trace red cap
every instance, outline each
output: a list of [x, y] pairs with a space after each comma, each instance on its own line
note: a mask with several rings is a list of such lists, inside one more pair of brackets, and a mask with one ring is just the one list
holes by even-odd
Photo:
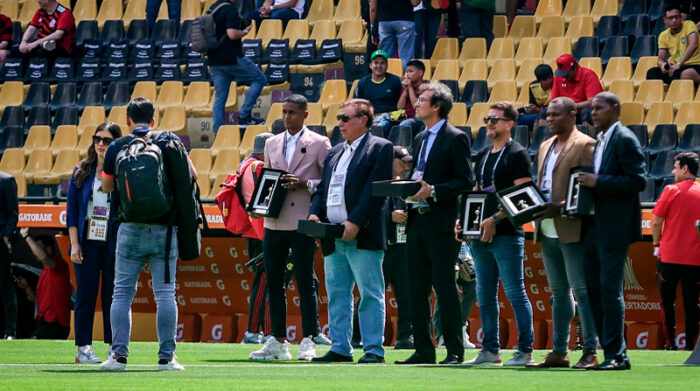
[[564, 77], [567, 76], [572, 67], [578, 63], [575, 58], [572, 54], [566, 53], [558, 57], [556, 61], [557, 65], [557, 70], [555, 73], [556, 76]]

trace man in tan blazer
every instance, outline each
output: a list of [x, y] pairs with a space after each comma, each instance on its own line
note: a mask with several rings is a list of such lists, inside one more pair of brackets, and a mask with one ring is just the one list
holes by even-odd
[[279, 218], [264, 218], [265, 233], [263, 243], [264, 263], [268, 277], [269, 307], [273, 338], [269, 338], [263, 348], [250, 354], [250, 358], [256, 360], [290, 359], [286, 334], [286, 290], [284, 276], [290, 249], [294, 260], [294, 273], [299, 292], [302, 317], [302, 327], [304, 335], [297, 358], [307, 360], [315, 357], [315, 343], [331, 344], [320, 332], [318, 320], [317, 290], [314, 273], [314, 257], [316, 249], [315, 239], [297, 232], [298, 221], [307, 219], [309, 214], [311, 195], [320, 181], [324, 161], [331, 146], [328, 138], [317, 134], [305, 127], [304, 121], [308, 115], [306, 98], [300, 95], [291, 95], [284, 100], [283, 115], [286, 131], [268, 139], [265, 145], [265, 167], [288, 172], [282, 178], [284, 187], [288, 189]]
[[534, 363], [528, 366], [541, 368], [560, 367], [569, 367], [570, 362], [567, 354], [570, 335], [570, 325], [575, 313], [575, 306], [577, 303], [582, 327], [584, 342], [584, 352], [580, 361], [573, 367], [582, 369], [597, 364], [596, 350], [597, 344], [597, 336], [586, 286], [585, 271], [588, 251], [594, 243], [591, 234], [593, 233], [584, 219], [565, 216], [563, 212], [566, 201], [570, 172], [572, 168], [592, 165], [595, 140], [576, 129], [576, 107], [574, 101], [566, 97], [560, 97], [551, 100], [547, 113], [548, 124], [554, 136], [543, 142], [538, 151], [538, 185], [549, 200], [546, 210], [537, 215], [535, 240], [542, 243], [543, 259], [553, 297], [552, 313], [553, 319], [553, 350], [542, 362]]

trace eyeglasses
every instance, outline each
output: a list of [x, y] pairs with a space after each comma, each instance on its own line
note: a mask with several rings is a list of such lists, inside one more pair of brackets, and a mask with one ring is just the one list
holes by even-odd
[[107, 145], [111, 144], [114, 140], [114, 138], [109, 137], [105, 137], [93, 136], [93, 143], [96, 144], [102, 142], [103, 145]]
[[510, 121], [509, 119], [496, 116], [485, 116], [483, 119], [485, 124], [496, 124], [501, 120], [506, 121]]
[[364, 115], [354, 115], [350, 116], [344, 115], [337, 115], [337, 120], [345, 123], [347, 122], [352, 118], [360, 117]]

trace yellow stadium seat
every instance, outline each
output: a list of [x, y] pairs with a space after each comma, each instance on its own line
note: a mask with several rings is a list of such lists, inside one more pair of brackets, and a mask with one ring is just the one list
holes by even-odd
[[674, 116], [673, 105], [669, 102], [653, 102], [650, 106], [644, 121], [644, 124], [647, 125], [648, 131], [651, 133], [655, 127], [659, 124], [672, 124]]
[[323, 108], [321, 102], [309, 102], [307, 105], [307, 109], [309, 114], [305, 121], [306, 125], [323, 125]]
[[565, 26], [564, 19], [560, 16], [547, 16], [543, 18], [536, 36], [541, 38], [546, 46], [550, 39], [554, 37], [561, 37], [565, 35]]
[[529, 85], [525, 84], [527, 85], [523, 85], [520, 89], [520, 92], [516, 101], [518, 105], [522, 106], [520, 107], [526, 106], [530, 103], [529, 98]]
[[191, 115], [194, 108], [204, 107], [208, 106], [211, 98], [210, 93], [210, 86], [209, 82], [203, 81], [195, 81], [190, 83], [188, 87], [182, 103], [185, 107], [187, 115]]
[[352, 99], [353, 98], [359, 82], [359, 79], [355, 79], [357, 80], [354, 80], [351, 86], [350, 90], [348, 94], [348, 99]]
[[238, 149], [241, 141], [240, 130], [237, 125], [221, 125], [219, 128], [213, 143], [210, 149], [212, 157], [216, 157], [221, 150], [226, 149]]
[[146, 8], [146, 0], [128, 0], [122, 19], [126, 30], [128, 29], [132, 20], [146, 19], [145, 6]]
[[[364, 34], [364, 28], [361, 20], [357, 19], [349, 19], [351, 20], [346, 20], [341, 24], [338, 33], [336, 37], [342, 39], [344, 47], [348, 44], [355, 43], [362, 41]], [[338, 22], [336, 19], [336, 25]]]
[[74, 149], [69, 150], [62, 150], [57, 156], [54, 165], [48, 173], [44, 174], [35, 174], [34, 179], [34, 183], [39, 184], [59, 184], [64, 179], [70, 179], [75, 168], [80, 160], [80, 156], [78, 150]]
[[107, 121], [113, 122], [119, 125], [123, 128], [128, 128], [127, 121], [127, 106], [113, 106], [110, 111], [107, 117]]
[[584, 57], [579, 60], [579, 65], [590, 69], [594, 71], [600, 80], [603, 74], [602, 67], [602, 62], [600, 57]]
[[97, 126], [105, 121], [105, 112], [104, 107], [100, 106], [87, 106], [81, 116], [79, 122], [77, 129], [80, 136], [86, 128], [90, 126]]
[[502, 80], [514, 80], [516, 75], [515, 68], [515, 61], [512, 59], [502, 59], [496, 61], [491, 69], [491, 70], [487, 79], [489, 90], [491, 90], [496, 82]]
[[681, 102], [688, 101], [693, 101], [695, 94], [694, 84], [692, 80], [682, 80], [673, 80], [669, 86], [668, 90], [664, 99], [664, 101], [673, 103], [674, 110], [678, 110], [680, 106]]
[[210, 176], [210, 180], [214, 181], [211, 187], [211, 190], [207, 198], [210, 199], [215, 199], [216, 196], [221, 189], [221, 186], [223, 183], [227, 178], [229, 174], [219, 174], [221, 175], [214, 176]]
[[508, 31], [508, 27], [507, 18], [505, 15], [494, 15], [493, 28], [494, 38], [505, 38]]
[[361, 21], [360, 4], [357, 0], [340, 0], [337, 4], [333, 20], [335, 20], [337, 26], [342, 25], [344, 21], [351, 20], [356, 20]]
[[639, 86], [636, 96], [634, 101], [641, 103], [645, 106], [645, 109], [648, 110], [652, 103], [662, 101], [664, 94], [664, 88], [663, 81], [659, 80], [644, 80]]
[[157, 17], [157, 20], [165, 20], [169, 18], [169, 12], [168, 5], [166, 1], [165, 1], [161, 3]]
[[187, 134], [187, 129], [185, 109], [184, 105], [177, 105], [173, 106], [168, 106], [164, 111], [160, 122], [157, 126], [157, 129], [164, 131], [169, 131], [179, 135], [183, 135]]
[[454, 126], [462, 126], [466, 125], [467, 119], [467, 107], [465, 103], [459, 102], [455, 102], [452, 108], [449, 113], [448, 118], [448, 123]]
[[5, 81], [0, 88], [0, 117], [4, 112], [5, 108], [9, 106], [21, 106], [24, 100], [24, 86], [23, 82], [19, 81]]
[[469, 59], [485, 59], [488, 52], [487, 50], [486, 41], [484, 38], [468, 38], [463, 41], [462, 49], [459, 56], [460, 66], [464, 66], [465, 62]]
[[209, 148], [192, 148], [189, 153], [190, 161], [191, 159], [192, 164], [197, 172], [198, 176], [208, 176], [211, 170], [212, 166], [212, 154]]
[[469, 59], [465, 61], [464, 66], [460, 75], [459, 80], [460, 89], [463, 89], [466, 84], [469, 80], [486, 80], [488, 76], [488, 70], [487, 63], [485, 59]]
[[543, 61], [546, 63], [555, 62], [558, 57], [562, 54], [572, 52], [572, 48], [570, 39], [566, 37], [554, 37], [550, 39], [544, 54], [543, 57]]
[[308, 39], [315, 39], [317, 48], [319, 48], [323, 40], [336, 38], [336, 26], [334, 20], [318, 20], [313, 24], [313, 28], [311, 33]]
[[696, 101], [688, 101], [686, 102], [682, 102], [680, 105], [674, 122], [677, 126], [679, 137], [683, 137], [682, 136], [685, 130], [685, 127], [689, 124], [700, 124], [700, 102]]
[[307, 19], [294, 19], [289, 21], [283, 34], [282, 39], [289, 39], [289, 45], [290, 49], [293, 49], [295, 45], [297, 40], [302, 39], [309, 39], [309, 25]]
[[[216, 178], [221, 175], [227, 175], [235, 173], [237, 169], [241, 159], [240, 158], [239, 151], [235, 149], [224, 149], [219, 151], [218, 155], [209, 173], [210, 178]], [[252, 152], [252, 146], [251, 149]]]
[[51, 152], [47, 149], [40, 149], [32, 151], [30, 155], [22, 174], [23, 174], [28, 184], [34, 183], [34, 177], [47, 175], [50, 171], [53, 165]]
[[633, 102], [635, 97], [634, 90], [634, 86], [632, 80], [613, 80], [610, 85], [608, 91], [614, 93], [620, 98], [621, 102]]
[[263, 49], [266, 49], [271, 39], [279, 39], [283, 36], [282, 21], [278, 19], [264, 19], [261, 23], [256, 39], [262, 40]]
[[211, 192], [211, 184], [209, 175], [203, 175], [198, 173], [196, 182], [199, 189], [200, 195], [200, 199], [208, 199], [209, 195]]
[[139, 97], [143, 97], [148, 99], [155, 103], [156, 102], [157, 94], [156, 81], [138, 81], [135, 85], [131, 95], [131, 100]]
[[348, 94], [346, 81], [343, 79], [339, 79], [337, 80], [327, 80], [325, 81], [318, 101], [322, 104], [323, 110], [325, 113], [331, 104], [340, 103], [346, 100]]
[[515, 80], [500, 80], [495, 82], [494, 86], [489, 97], [488, 103], [493, 103], [501, 101], [517, 102], [518, 92]]
[[573, 19], [579, 16], [585, 16], [589, 15], [590, 11], [590, 0], [568, 0], [562, 14], [567, 24], [573, 23]]
[[103, 0], [96, 17], [98, 23], [98, 27], [101, 31], [106, 21], [109, 20], [117, 20], [122, 19], [123, 13], [123, 0]]
[[459, 64], [459, 60], [455, 59], [444, 59], [439, 61], [435, 69], [431, 80], [437, 81], [442, 80], [458, 80], [460, 73]]
[[390, 58], [389, 57], [388, 62], [387, 72], [395, 75], [401, 78], [404, 76], [403, 65], [402, 60], [399, 58]]
[[0, 160], [0, 171], [6, 172], [15, 176], [21, 176], [24, 170], [25, 166], [25, 158], [24, 151], [20, 148], [6, 148]]
[[[86, 128], [80, 136], [76, 149], [79, 151], [81, 158], [84, 158], [87, 154], [88, 149], [93, 143], [92, 136], [93, 136], [98, 125], [93, 125]], [[125, 135], [124, 129], [121, 134]]]
[[17, 20], [19, 12], [18, 1], [16, 0], [0, 0], [0, 6], [1, 12], [13, 21]]
[[196, 18], [202, 14], [201, 5], [200, 0], [182, 0], [181, 9], [181, 19], [180, 23], [181, 23], [187, 20], [192, 20]]
[[597, 25], [601, 17], [605, 15], [617, 15], [619, 10], [618, 9], [618, 0], [595, 0], [590, 12], [590, 16], [594, 18], [594, 24]]
[[32, 20], [35, 13], [39, 8], [38, 2], [29, 0], [24, 2], [19, 13], [18, 19], [21, 23], [23, 30], [26, 30], [27, 26]]
[[639, 87], [642, 82], [646, 80], [646, 76], [648, 69], [658, 66], [656, 56], [646, 56], [644, 57], [640, 57], [635, 68], [634, 73], [632, 77], [633, 83], [634, 81], [635, 88]]
[[483, 118], [488, 115], [489, 109], [492, 103], [475, 103], [472, 107], [467, 122], [467, 126], [470, 126], [472, 131], [472, 135], [475, 136], [481, 126], [485, 126]]
[[568, 28], [565, 36], [570, 39], [572, 47], [575, 47], [580, 37], [587, 36], [593, 36], [594, 32], [593, 21], [592, 17], [585, 15], [575, 16], [569, 20], [565, 19], [566, 23], [568, 23]]
[[431, 64], [436, 67], [439, 60], [448, 59], [457, 59], [459, 56], [459, 43], [457, 38], [440, 38], [437, 42], [430, 59]]
[[217, 0], [206, 0], [202, 9], [202, 15], [204, 15], [211, 7]]
[[159, 94], [155, 103], [156, 106], [162, 114], [167, 107], [182, 105], [182, 101], [184, 96], [184, 83], [181, 81], [164, 81], [161, 86]]
[[539, 65], [543, 63], [541, 58], [533, 58], [531, 59], [526, 59], [521, 65], [518, 71], [515, 81], [518, 88], [526, 88], [530, 83], [536, 79], [534, 72], [535, 68]]
[[521, 38], [526, 37], [532, 37], [536, 35], [537, 30], [534, 16], [524, 15], [517, 15], [514, 19], [507, 36], [513, 39], [515, 47], [517, 47]]
[[[230, 111], [231, 110], [235, 110], [237, 103], [238, 92], [237, 83], [235, 82], [231, 82], [228, 95], [227, 100], [225, 104], [225, 109]], [[214, 100], [215, 96], [212, 96], [212, 103]]]
[[513, 39], [509, 37], [510, 38], [495, 38], [492, 43], [486, 58], [488, 66], [492, 67], [495, 61], [502, 59], [510, 59], [514, 58], [515, 54], [515, 47]]
[[51, 151], [54, 158], [60, 151], [67, 150], [75, 150], [78, 142], [77, 127], [74, 125], [62, 125], [57, 128], [53, 139], [49, 148]]
[[315, 0], [310, 3], [307, 16], [307, 20], [309, 24], [314, 27], [319, 21], [324, 20], [331, 21], [333, 17], [334, 9], [334, 5], [333, 0]]
[[17, 195], [19, 197], [26, 197], [27, 195], [27, 186], [26, 181], [23, 175], [19, 174], [21, 175], [13, 175], [15, 179], [17, 187], [18, 192]]
[[630, 57], [612, 57], [609, 61], [604, 74], [601, 80], [603, 87], [607, 89], [614, 80], [630, 80], [632, 75], [632, 67]]
[[515, 59], [516, 67], [520, 67], [522, 63], [525, 59], [536, 58], [542, 58], [543, 52], [543, 40], [539, 37], [528, 37], [521, 39], [518, 49], [514, 58]]
[[425, 70], [423, 77], [424, 80], [430, 80], [432, 76], [432, 67], [431, 63], [429, 59], [414, 59], [420, 61], [424, 64]]
[[[267, 126], [263, 125], [249, 125], [246, 129], [239, 147], [239, 151], [241, 156], [246, 157], [251, 153], [253, 149], [254, 141], [255, 136], [261, 133], [269, 131]], [[280, 116], [281, 114], [281, 105], [280, 107]], [[274, 119], [280, 118], [279, 116]], [[268, 118], [269, 121], [269, 115]]]
[[250, 29], [248, 33], [241, 39], [244, 41], [250, 39], [256, 39], [257, 31], [257, 23], [255, 20], [251, 20]]
[[335, 103], [330, 105], [324, 118], [323, 125], [326, 126], [327, 132], [329, 136], [332, 130], [338, 123], [337, 117], [339, 110], [340, 103]]
[[644, 121], [644, 109], [642, 103], [630, 102], [622, 102], [621, 110], [620, 119], [623, 125], [642, 124]]
[[[283, 103], [277, 102], [271, 105], [265, 122], [265, 126], [268, 130], [272, 128], [272, 124], [278, 119], [282, 119], [282, 115]], [[244, 135], [245, 139], [245, 134], [249, 134], [247, 129]], [[242, 152], [241, 155], [245, 155]]]
[[562, 0], [539, 0], [537, 7], [534, 14], [537, 24], [543, 23], [543, 18], [550, 16], [560, 16], [562, 12]]
[[51, 142], [51, 132], [49, 126], [36, 125], [38, 126], [32, 126], [29, 131], [23, 147], [25, 156], [29, 156], [32, 151], [36, 150], [40, 150], [49, 149]]

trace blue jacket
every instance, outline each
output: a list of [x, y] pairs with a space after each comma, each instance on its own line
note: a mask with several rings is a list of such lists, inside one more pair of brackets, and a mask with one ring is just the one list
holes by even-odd
[[[77, 187], [75, 179], [76, 168], [70, 180], [67, 195], [67, 216], [66, 227], [77, 227], [79, 241], [82, 247], [84, 242], [83, 237], [85, 227], [85, 223], [88, 211], [88, 207], [92, 194], [92, 189], [95, 177], [95, 169], [93, 168], [91, 173], [83, 182], [81, 188]], [[114, 221], [115, 211], [111, 202], [110, 205], [110, 215], [108, 227], [108, 234], [110, 245], [110, 251], [114, 250], [114, 240], [110, 240], [116, 237]]]

